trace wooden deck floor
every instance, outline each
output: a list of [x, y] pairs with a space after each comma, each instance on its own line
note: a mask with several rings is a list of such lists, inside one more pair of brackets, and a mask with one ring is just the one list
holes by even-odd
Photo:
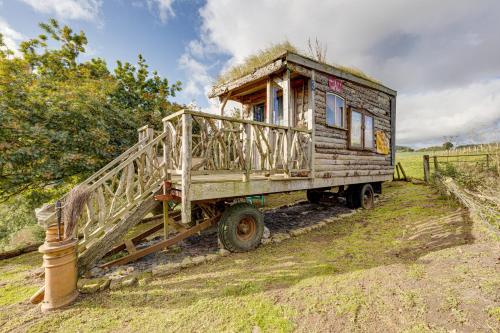
[[[295, 191], [344, 185], [359, 183], [366, 183], [392, 180], [392, 176], [383, 175], [375, 176], [342, 177], [332, 178], [292, 177], [285, 178], [284, 174], [276, 174], [269, 176], [258, 174], [251, 175], [250, 180], [245, 182], [242, 175], [238, 173], [215, 173], [217, 174], [197, 175], [191, 176], [191, 188], [189, 198], [190, 201], [206, 200], [212, 199], [236, 197], [253, 195]], [[181, 175], [172, 175], [172, 184], [174, 189], [181, 190]]]

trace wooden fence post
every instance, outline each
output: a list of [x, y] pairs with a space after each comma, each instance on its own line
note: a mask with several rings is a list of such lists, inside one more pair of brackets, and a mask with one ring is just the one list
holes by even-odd
[[182, 189], [182, 202], [181, 200], [182, 208], [181, 206], [182, 211], [181, 215], [183, 224], [188, 224], [191, 220], [191, 205], [190, 196], [191, 174], [191, 166], [192, 160], [191, 156], [192, 150], [192, 116], [188, 113], [184, 113], [182, 116], [182, 175], [181, 179]]
[[433, 161], [435, 172], [439, 170], [438, 162], [438, 158], [437, 156], [433, 156]]
[[402, 166], [401, 162], [398, 162], [397, 165], [398, 165], [401, 172], [403, 176], [403, 178], [405, 181], [409, 181], [408, 180], [407, 176]]
[[423, 162], [424, 180], [425, 182], [429, 182], [429, 171], [430, 173], [429, 164], [429, 155], [423, 155]]

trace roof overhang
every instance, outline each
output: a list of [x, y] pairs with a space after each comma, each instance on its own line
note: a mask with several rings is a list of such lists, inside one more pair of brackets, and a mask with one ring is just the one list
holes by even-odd
[[299, 65], [311, 70], [322, 72], [376, 90], [386, 93], [392, 96], [396, 96], [397, 92], [380, 83], [372, 81], [345, 71], [334, 66], [318, 62], [310, 58], [288, 51], [282, 54], [273, 60], [260, 67], [255, 69], [252, 73], [246, 75], [239, 78], [213, 87], [208, 96], [209, 98], [220, 97], [225, 95], [231, 91], [243, 88], [271, 75], [281, 71], [286, 68], [293, 70], [293, 64]]

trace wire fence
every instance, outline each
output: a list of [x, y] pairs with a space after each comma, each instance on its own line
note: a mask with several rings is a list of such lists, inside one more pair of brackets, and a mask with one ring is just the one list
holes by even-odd
[[394, 178], [396, 179], [411, 178], [415, 179], [426, 180], [438, 170], [447, 170], [451, 168], [460, 169], [469, 169], [473, 168], [479, 171], [490, 170], [496, 171], [498, 175], [500, 156], [500, 149], [496, 149], [494, 145], [484, 145], [482, 153], [476, 153], [472, 149], [466, 154], [458, 154], [459, 150], [441, 151], [431, 155], [426, 152], [420, 152], [398, 153], [396, 156], [397, 165], [395, 169]]

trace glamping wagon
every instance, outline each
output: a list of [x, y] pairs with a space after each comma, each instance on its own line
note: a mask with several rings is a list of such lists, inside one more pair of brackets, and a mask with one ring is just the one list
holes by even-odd
[[[240, 199], [250, 196], [293, 191], [306, 190], [310, 202], [319, 202], [326, 190], [345, 197], [349, 207], [372, 207], [374, 193], [381, 192], [381, 183], [393, 178], [395, 142], [396, 91], [370, 79], [311, 59], [292, 52], [285, 52], [270, 62], [244, 76], [214, 87], [209, 97], [220, 99], [220, 115], [187, 110], [181, 111], [163, 118], [163, 131], [155, 131], [147, 126], [139, 129], [139, 142], [81, 184], [90, 194], [78, 226], [79, 271], [83, 272], [92, 267], [104, 256], [125, 250], [130, 254], [102, 265], [122, 264], [172, 245], [217, 223], [220, 242], [230, 251], [245, 251], [255, 248], [260, 243], [264, 227], [262, 214], [258, 209]], [[145, 220], [158, 220], [155, 226], [135, 238], [122, 240], [128, 229]], [[145, 248], [137, 249], [140, 240], [164, 228], [165, 239]], [[57, 223], [59, 215], [52, 206], [38, 213], [39, 221], [45, 225]], [[226, 106], [233, 102], [241, 103], [239, 117], [227, 117]], [[163, 202], [163, 214], [144, 218]]]

